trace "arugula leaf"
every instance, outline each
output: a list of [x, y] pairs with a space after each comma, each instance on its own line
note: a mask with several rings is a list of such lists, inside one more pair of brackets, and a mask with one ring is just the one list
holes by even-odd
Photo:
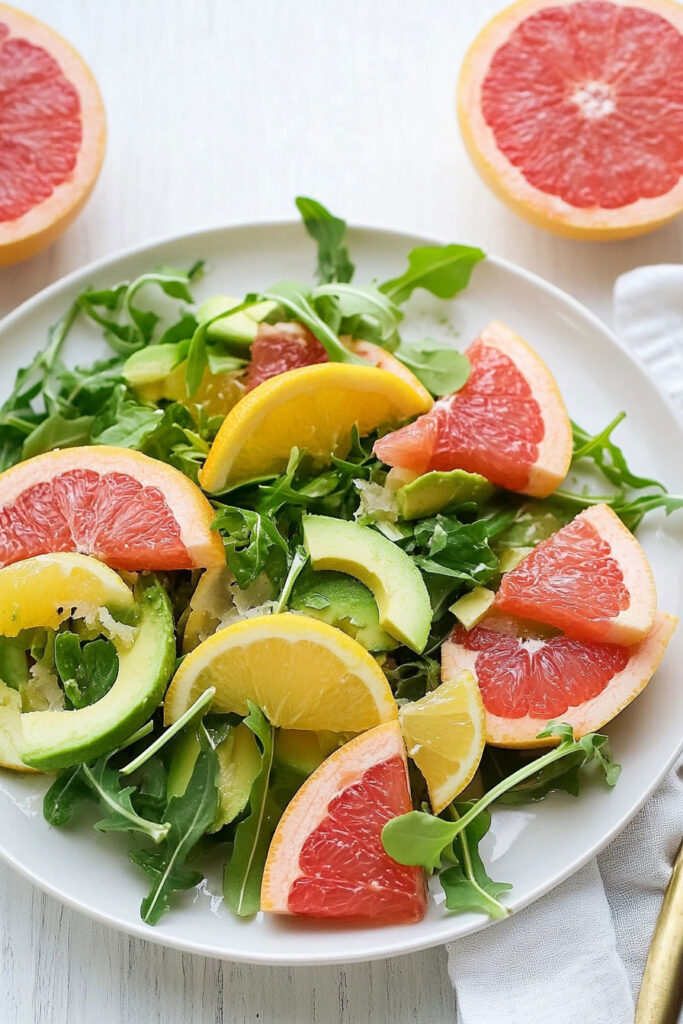
[[95, 796], [83, 774], [81, 765], [77, 765], [62, 772], [54, 781], [45, 794], [43, 801], [43, 814], [45, 819], [49, 824], [60, 827], [69, 824], [73, 819], [77, 807], [87, 800], [94, 800]]
[[410, 651], [410, 657], [406, 660], [397, 662], [393, 654], [382, 667], [396, 699], [418, 700], [428, 692], [436, 688], [440, 682], [441, 667], [438, 661], [426, 655], [415, 655]]
[[593, 436], [573, 422], [574, 449], [571, 468], [580, 474], [583, 463], [590, 462], [615, 489], [612, 493], [596, 494], [587, 491], [573, 492], [563, 488], [557, 490], [553, 496], [554, 501], [581, 509], [597, 503], [609, 504], [631, 531], [635, 531], [646, 513], [657, 508], [663, 508], [667, 516], [683, 507], [683, 496], [670, 495], [664, 485], [655, 479], [639, 476], [630, 469], [622, 450], [612, 439], [612, 433], [625, 417], [625, 413], [621, 412], [602, 430]]
[[[506, 805], [521, 805], [543, 799], [550, 793], [556, 791], [563, 791], [577, 797], [580, 790], [580, 769], [583, 763], [583, 751], [579, 750], [576, 753], [541, 769], [500, 796], [497, 802]], [[530, 760], [521, 752], [486, 746], [479, 768], [485, 788], [489, 789], [513, 773]]]
[[220, 530], [226, 553], [226, 559], [241, 589], [245, 589], [264, 571], [275, 586], [286, 574], [288, 549], [287, 544], [272, 521], [255, 511], [226, 505], [220, 506], [212, 528]]
[[131, 801], [131, 795], [135, 792], [135, 788], [131, 786], [120, 788], [119, 772], [108, 764], [109, 757], [105, 756], [96, 761], [92, 767], [84, 764], [80, 767], [86, 782], [109, 812], [107, 816], [96, 823], [94, 827], [100, 832], [119, 831], [143, 834], [157, 844], [166, 837], [170, 827], [167, 823], [161, 824], [142, 818], [135, 810]]
[[249, 799], [249, 813], [237, 826], [232, 854], [225, 867], [223, 891], [227, 903], [238, 916], [248, 916], [258, 912], [260, 905], [260, 893], [263, 871], [271, 839], [283, 810], [274, 799], [270, 784], [273, 767], [275, 731], [261, 710], [248, 700], [249, 713], [243, 722], [254, 732], [261, 751], [261, 768], [253, 783]]
[[312, 299], [318, 311], [321, 298], [332, 299], [335, 323], [339, 324], [338, 333], [372, 341], [388, 349], [394, 349], [398, 343], [397, 329], [403, 315], [396, 305], [374, 285], [361, 286], [339, 283], [331, 283], [319, 286], [312, 292]]
[[311, 198], [299, 196], [295, 201], [309, 235], [317, 242], [318, 250], [317, 276], [320, 283], [335, 281], [344, 282], [351, 281], [355, 268], [349, 257], [348, 250], [342, 243], [346, 230], [346, 222], [332, 215], [323, 205]]
[[259, 294], [259, 299], [277, 302], [296, 320], [306, 325], [325, 348], [330, 361], [363, 364], [363, 360], [356, 356], [344, 347], [337, 335], [316, 311], [312, 303], [312, 294], [306, 286], [293, 281], [281, 281]]
[[559, 745], [502, 780], [475, 802], [457, 821], [448, 822], [422, 811], [414, 811], [390, 820], [383, 828], [382, 839], [386, 852], [399, 863], [421, 865], [432, 872], [439, 866], [442, 855], [459, 834], [487, 807], [518, 784], [554, 763], [570, 756], [574, 758], [581, 754], [581, 765], [596, 761], [604, 772], [607, 785], [614, 786], [620, 770], [607, 751], [607, 737], [600, 734], [588, 734], [578, 741], [574, 740], [572, 726], [552, 719], [539, 734], [538, 738], [560, 737]]
[[304, 547], [298, 545], [294, 551], [286, 578], [274, 609], [274, 613], [279, 613], [286, 608], [294, 585], [298, 577], [307, 564], [309, 556]]
[[115, 646], [110, 640], [102, 638], [96, 639], [81, 646], [78, 636], [72, 632], [66, 631], [57, 634], [55, 640], [55, 663], [66, 695], [74, 708], [82, 708], [92, 704], [99, 700], [110, 690], [118, 675], [119, 661]]
[[419, 342], [402, 342], [395, 354], [398, 359], [411, 370], [432, 394], [439, 397], [456, 392], [465, 385], [470, 375], [471, 365], [467, 356], [445, 343], [439, 343], [429, 338]]
[[22, 459], [29, 459], [36, 455], [58, 448], [64, 448], [89, 444], [95, 417], [90, 415], [68, 418], [57, 411], [49, 416], [28, 435], [23, 444], [21, 454]]
[[201, 748], [188, 783], [182, 795], [171, 798], [166, 807], [164, 818], [169, 828], [160, 850], [155, 851], [137, 850], [130, 853], [129, 858], [153, 878], [151, 890], [141, 903], [141, 917], [147, 924], [155, 924], [170, 908], [170, 898], [174, 893], [196, 886], [203, 877], [203, 873], [188, 866], [186, 862], [199, 840], [213, 823], [218, 803], [217, 777], [218, 773], [218, 759], [206, 729], [200, 724], [199, 735]]
[[[501, 919], [510, 912], [498, 899], [502, 893], [512, 888], [511, 884], [495, 882], [488, 876], [478, 850], [479, 844], [490, 828], [491, 817], [488, 811], [482, 811], [459, 835], [450, 850], [455, 863], [442, 872], [439, 879], [446, 895], [446, 906], [449, 911], [464, 912], [469, 911], [487, 913], [492, 919]], [[471, 808], [472, 804], [459, 802], [450, 805], [449, 812], [454, 821]]]
[[166, 745], [169, 741], [209, 707], [216, 692], [215, 687], [210, 686], [191, 704], [189, 708], [144, 750], [125, 766], [120, 769], [120, 774], [129, 775], [140, 768]]
[[440, 515], [416, 522], [414, 533], [417, 550], [413, 555], [414, 560], [421, 569], [429, 573], [451, 577], [473, 586], [487, 584], [497, 571], [499, 559], [490, 547], [489, 540], [508, 527], [514, 518], [514, 513], [500, 513], [465, 524], [453, 516]]
[[408, 268], [403, 274], [380, 285], [380, 290], [389, 296], [393, 302], [400, 304], [407, 300], [416, 288], [424, 288], [438, 297], [447, 299], [452, 297], [467, 286], [474, 266], [486, 256], [481, 249], [462, 245], [452, 244], [443, 246], [424, 246], [414, 248], [408, 255]]
[[136, 776], [137, 782], [136, 790], [131, 796], [131, 800], [137, 813], [146, 818], [153, 821], [161, 821], [166, 807], [168, 774], [163, 759], [159, 757], [153, 757], [146, 761]]
[[17, 637], [0, 637], [0, 681], [12, 689], [19, 691], [28, 678], [27, 644], [20, 633]]
[[79, 305], [76, 301], [67, 311], [60, 321], [49, 329], [47, 346], [35, 355], [31, 363], [17, 372], [14, 388], [2, 406], [1, 412], [9, 412], [27, 408], [33, 398], [40, 393], [48, 391], [55, 373], [62, 369], [60, 354], [65, 341], [79, 313]]

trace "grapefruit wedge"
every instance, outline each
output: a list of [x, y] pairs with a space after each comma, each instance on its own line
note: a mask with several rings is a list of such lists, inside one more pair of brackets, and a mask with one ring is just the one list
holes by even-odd
[[561, 395], [549, 370], [529, 345], [501, 323], [493, 321], [465, 351], [472, 365], [470, 378], [461, 390], [436, 402], [428, 413], [376, 442], [374, 451], [385, 463], [421, 474], [434, 470], [443, 471], [458, 469], [481, 474], [497, 485], [537, 497], [549, 496], [566, 475], [571, 458], [572, 446], [571, 426]]
[[382, 827], [392, 818], [413, 810], [409, 791], [405, 753], [398, 724], [392, 721], [364, 733], [332, 754], [306, 781], [287, 808], [275, 831], [265, 867], [261, 893], [261, 909], [268, 912], [379, 923], [411, 923], [421, 920], [426, 910], [426, 887], [422, 869], [398, 864], [385, 853], [381, 840]]
[[571, 637], [628, 645], [639, 642], [650, 632], [656, 612], [656, 594], [653, 574], [644, 551], [636, 539], [607, 505], [599, 504], [586, 509], [570, 523], [532, 550], [516, 568], [504, 574], [494, 607], [501, 612], [543, 623], [562, 630]]
[[103, 159], [106, 134], [105, 113], [97, 85], [84, 61], [70, 45], [47, 26], [22, 12], [0, 3], [0, 267], [27, 258], [54, 241], [74, 219], [93, 188]]
[[558, 717], [571, 724], [577, 738], [599, 729], [613, 718], [643, 690], [656, 670], [677, 624], [676, 617], [659, 612], [647, 637], [634, 646], [576, 640], [560, 635], [547, 638], [524, 636], [487, 627], [486, 622], [468, 631], [458, 625], [442, 648], [442, 673], [444, 680], [451, 680], [464, 670], [472, 671], [477, 678], [486, 714], [486, 742], [497, 746], [527, 748], [548, 745], [548, 741], [536, 738], [547, 720]]
[[210, 528], [215, 516], [211, 505], [198, 488], [178, 470], [133, 450], [106, 446], [84, 446], [49, 452], [20, 463], [0, 474], [0, 567], [46, 553], [72, 551], [92, 555], [114, 568], [125, 570], [168, 570], [213, 567], [225, 564], [224, 548], [219, 535]]
[[683, 211], [683, 7], [671, 0], [523, 0], [503, 10], [485, 26], [468, 51], [461, 70], [458, 92], [458, 115], [465, 146], [483, 179], [514, 211], [541, 227], [570, 237], [596, 239], [629, 237], [654, 229]]

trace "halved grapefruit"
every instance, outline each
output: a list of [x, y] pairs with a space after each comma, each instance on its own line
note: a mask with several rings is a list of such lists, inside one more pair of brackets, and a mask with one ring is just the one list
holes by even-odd
[[545, 497], [555, 489], [567, 473], [572, 451], [571, 425], [561, 395], [548, 368], [528, 344], [501, 323], [493, 321], [466, 350], [472, 366], [470, 377], [461, 390], [436, 402], [426, 415], [377, 441], [374, 448], [375, 454], [387, 464], [421, 474], [433, 470], [461, 469], [481, 474], [497, 485], [537, 497]]
[[584, 510], [573, 521], [536, 547], [512, 570], [504, 574], [494, 605], [497, 610], [552, 626], [575, 638], [629, 645], [640, 641], [650, 632], [656, 611], [656, 592], [652, 571], [642, 547], [609, 506], [600, 504]]
[[90, 194], [99, 172], [104, 153], [106, 133], [105, 113], [97, 85], [90, 71], [78, 53], [52, 29], [26, 14], [0, 2], [0, 267], [27, 258], [54, 241], [73, 220]]
[[398, 864], [385, 853], [381, 840], [382, 828], [389, 819], [413, 810], [409, 791], [405, 752], [398, 723], [392, 721], [362, 734], [332, 754], [307, 780], [289, 804], [274, 834], [264, 871], [261, 894], [261, 909], [268, 912], [381, 923], [411, 923], [421, 920], [426, 910], [426, 887], [422, 869]]
[[170, 570], [218, 566], [226, 563], [221, 537], [210, 528], [215, 516], [209, 501], [189, 479], [172, 467], [132, 450], [106, 446], [84, 446], [44, 453], [0, 473], [0, 567], [40, 554], [70, 550], [95, 556], [112, 567], [124, 570]]
[[628, 237], [652, 230], [683, 211], [683, 7], [670, 0], [522, 0], [493, 17], [470, 47], [461, 70], [458, 92], [458, 114], [463, 139], [477, 170], [492, 190], [516, 212], [539, 226], [570, 237], [600, 239]]
[[572, 725], [577, 738], [601, 728], [629, 704], [648, 683], [659, 664], [678, 621], [674, 616], [659, 612], [648, 636], [638, 644], [628, 647], [616, 644], [574, 640], [562, 635], [536, 638], [499, 630], [500, 624], [492, 623], [496, 628], [487, 628], [487, 621], [469, 631], [457, 626], [442, 648], [442, 677], [448, 681], [464, 670], [472, 671], [478, 680], [486, 714], [486, 742], [498, 746], [527, 748], [548, 745], [548, 741], [535, 739], [547, 720], [558, 717]]

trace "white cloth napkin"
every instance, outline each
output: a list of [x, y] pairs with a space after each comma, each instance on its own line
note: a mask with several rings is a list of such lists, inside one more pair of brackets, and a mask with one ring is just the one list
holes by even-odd
[[[683, 757], [661, 787], [622, 834], [597, 858], [552, 892], [511, 918], [448, 946], [448, 970], [456, 992], [460, 1024], [631, 1024], [652, 932], [681, 838], [681, 809], [683, 805]], [[618, 278], [614, 293], [614, 327], [621, 341], [638, 358], [683, 416], [683, 265], [641, 267]]]

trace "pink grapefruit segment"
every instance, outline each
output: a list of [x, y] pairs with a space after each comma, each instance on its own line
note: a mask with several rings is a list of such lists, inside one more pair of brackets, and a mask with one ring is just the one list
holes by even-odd
[[327, 353], [323, 346], [307, 327], [297, 322], [283, 322], [272, 325], [261, 322], [251, 349], [251, 360], [248, 371], [247, 390], [251, 390], [259, 384], [271, 377], [290, 370], [329, 361]]
[[422, 919], [426, 909], [426, 888], [422, 870], [398, 864], [385, 853], [381, 840], [382, 827], [390, 819], [413, 809], [408, 786], [405, 752], [398, 724], [392, 721], [365, 732], [332, 754], [307, 780], [287, 808], [273, 837], [264, 873], [261, 897], [261, 909], [274, 913], [386, 923], [411, 923]]
[[578, 515], [573, 521], [536, 547], [516, 568], [504, 575], [494, 605], [499, 611], [553, 626], [574, 637], [627, 645], [639, 642], [650, 632], [656, 611], [656, 594], [653, 574], [643, 548], [606, 504], [591, 507]]
[[436, 402], [427, 414], [377, 441], [374, 451], [387, 464], [422, 474], [434, 470], [460, 469], [481, 474], [501, 487], [539, 497], [547, 496], [558, 486], [568, 470], [572, 448], [571, 426], [561, 395], [548, 368], [526, 342], [502, 324], [493, 321], [467, 349], [472, 368], [468, 381], [461, 390]]
[[648, 683], [659, 664], [677, 623], [676, 617], [659, 612], [648, 635], [638, 644], [628, 647], [616, 644], [576, 640], [560, 635], [549, 638], [528, 638], [487, 627], [486, 621], [468, 632], [457, 626], [442, 648], [442, 675], [446, 681], [464, 670], [472, 671], [477, 678], [486, 712], [486, 742], [497, 746], [524, 747], [547, 745], [547, 741], [537, 741], [536, 737], [548, 719], [560, 717], [571, 724], [577, 737], [599, 729], [632, 701]]
[[683, 8], [670, 0], [522, 0], [502, 11], [486, 25], [467, 53], [459, 80], [458, 111], [463, 139], [476, 167], [490, 187], [518, 213], [548, 230], [574, 237], [599, 238], [629, 237], [652, 229], [682, 212], [683, 199]]
[[41, 22], [0, 2], [0, 266], [28, 257], [54, 240], [74, 218], [89, 195], [99, 172], [104, 152], [106, 130], [104, 110], [97, 86], [82, 58], [62, 38]]
[[105, 446], [86, 446], [45, 453], [11, 468], [0, 475], [0, 567], [36, 555], [62, 551], [74, 551], [95, 556], [112, 567], [124, 570], [167, 570], [219, 566], [226, 560], [220, 535], [210, 529], [215, 512], [200, 490], [178, 470], [131, 450]]

